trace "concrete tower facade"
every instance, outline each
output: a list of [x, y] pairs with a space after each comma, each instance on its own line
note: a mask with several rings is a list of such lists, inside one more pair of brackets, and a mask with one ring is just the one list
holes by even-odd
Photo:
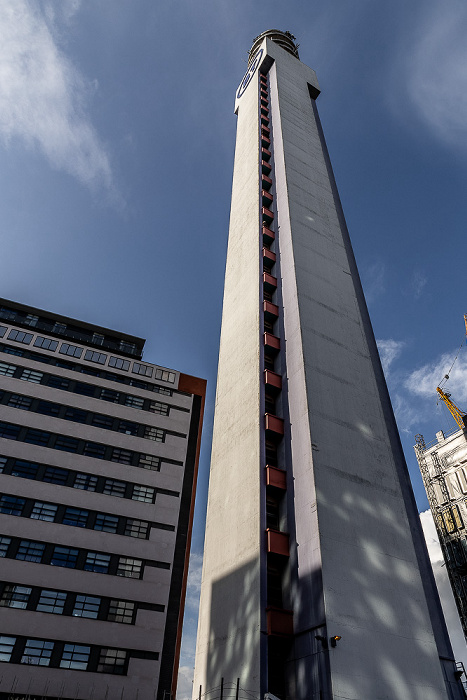
[[194, 685], [194, 698], [223, 683], [236, 683], [260, 697], [266, 692], [292, 700], [383, 700], [436, 700], [463, 697], [422, 534], [413, 495], [315, 103], [320, 91], [315, 72], [300, 62], [292, 35], [271, 30], [258, 37], [251, 50], [249, 68], [236, 94], [237, 131], [204, 557]]

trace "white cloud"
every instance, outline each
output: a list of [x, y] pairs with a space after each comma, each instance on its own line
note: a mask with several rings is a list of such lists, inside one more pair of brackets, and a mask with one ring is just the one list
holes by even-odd
[[453, 396], [453, 400], [456, 402], [467, 404], [467, 356], [461, 354], [458, 358], [454, 366], [450, 369], [456, 354], [456, 350], [451, 353], [446, 353], [431, 363], [429, 363], [414, 371], [409, 375], [405, 382], [405, 387], [412, 393], [422, 397], [433, 398], [436, 394], [436, 388], [448, 371], [449, 373], [449, 381], [445, 386], [447, 390], [451, 388]]
[[24, 0], [0, 0], [0, 30], [2, 38], [0, 45], [0, 137], [6, 146], [11, 146], [18, 139], [29, 148], [37, 148], [45, 155], [52, 167], [67, 172], [92, 189], [112, 187], [112, 175], [108, 155], [86, 113], [86, 101], [94, 89], [92, 82], [87, 82], [59, 47], [57, 40], [59, 22], [68, 23], [80, 5], [77, 1], [64, 2], [60, 12], [48, 3], [43, 13], [39, 2]]
[[400, 431], [409, 434], [413, 433], [412, 428], [420, 423], [420, 422], [424, 417], [424, 412], [417, 406], [416, 406], [405, 397], [399, 393], [395, 393], [392, 397], [392, 401], [397, 424]]
[[388, 374], [391, 365], [400, 355], [405, 344], [404, 341], [397, 341], [392, 339], [384, 340], [376, 340], [383, 368], [386, 375]]
[[445, 565], [434, 522], [430, 510], [420, 513], [420, 517], [427, 545], [429, 557], [432, 564], [434, 574], [453, 649], [456, 661], [462, 661], [467, 669], [467, 649], [465, 640]]
[[411, 284], [415, 300], [419, 299], [428, 281], [427, 277], [420, 271], [416, 270], [413, 275], [412, 280], [412, 284]]
[[192, 696], [193, 688], [193, 669], [189, 667], [185, 666], [179, 666], [178, 674], [177, 693], [177, 700], [191, 700]]
[[465, 148], [467, 144], [467, 44], [465, 39], [467, 32], [467, 8], [464, 3], [454, 2], [448, 7], [441, 3], [431, 3], [421, 5], [425, 18], [417, 17], [418, 25], [407, 39], [405, 48], [398, 63], [399, 77], [405, 75], [407, 82], [407, 96], [412, 102], [420, 117], [430, 128], [437, 138], [453, 145]]
[[385, 265], [381, 262], [376, 262], [363, 271], [363, 282], [365, 297], [368, 303], [371, 303], [385, 291]]
[[191, 698], [191, 694], [196, 645], [198, 614], [202, 572], [202, 566], [203, 558], [202, 554], [195, 552], [191, 552], [187, 588], [183, 629], [180, 658], [179, 675], [179, 680], [177, 694], [177, 700], [185, 700], [185, 696], [182, 693], [181, 688], [189, 689], [189, 698]]

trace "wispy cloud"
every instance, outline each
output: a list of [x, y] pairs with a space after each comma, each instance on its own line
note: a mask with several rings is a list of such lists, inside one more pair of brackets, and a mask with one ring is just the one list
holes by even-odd
[[362, 274], [364, 291], [367, 302], [371, 303], [385, 291], [385, 265], [381, 262], [376, 262], [368, 267]]
[[420, 5], [423, 9], [423, 17], [417, 17], [418, 27], [408, 36], [399, 61], [395, 63], [399, 69], [399, 76], [406, 76], [407, 97], [412, 103], [421, 118], [437, 138], [465, 150], [467, 143], [467, 44], [465, 39], [467, 32], [467, 6], [461, 2], [454, 3], [447, 9], [445, 5], [435, 2], [428, 2]]
[[57, 39], [61, 26], [69, 22], [79, 7], [79, 2], [71, 0], [55, 5], [25, 0], [0, 0], [0, 29], [2, 37], [0, 44], [0, 137], [7, 148], [19, 140], [29, 149], [39, 149], [55, 169], [65, 171], [93, 190], [100, 189], [112, 190], [112, 172], [107, 152], [87, 114], [86, 105], [96, 87], [94, 83], [85, 79], [61, 49]]
[[178, 674], [177, 693], [177, 700], [191, 700], [193, 693], [193, 668], [186, 666], [179, 666]]
[[[187, 587], [183, 633], [180, 658], [180, 665], [179, 669], [180, 677], [179, 683], [184, 687], [189, 688], [189, 696], [191, 699], [191, 681], [193, 677], [197, 629], [198, 613], [201, 584], [203, 555], [196, 552], [191, 552], [190, 559], [190, 563]], [[185, 696], [179, 692], [176, 693], [179, 700], [184, 700]]]
[[428, 282], [428, 279], [421, 271], [417, 270], [413, 273], [411, 284], [412, 291], [415, 299], [417, 300], [421, 297], [422, 293]]
[[407, 434], [412, 434], [414, 426], [416, 426], [424, 419], [427, 412], [427, 408], [416, 405], [411, 396], [408, 397], [399, 391], [395, 391], [392, 395], [392, 401], [397, 424], [400, 431]]
[[384, 372], [387, 377], [391, 365], [400, 355], [405, 344], [405, 341], [398, 341], [391, 339], [383, 340], [376, 340]]
[[465, 356], [460, 355], [451, 370], [450, 369], [456, 354], [456, 351], [442, 355], [431, 363], [426, 364], [420, 368], [410, 373], [405, 382], [405, 387], [412, 393], [419, 396], [429, 398], [434, 397], [436, 388], [445, 375], [449, 372], [449, 382], [446, 387], [453, 387], [453, 392], [455, 400], [467, 404], [467, 360]]

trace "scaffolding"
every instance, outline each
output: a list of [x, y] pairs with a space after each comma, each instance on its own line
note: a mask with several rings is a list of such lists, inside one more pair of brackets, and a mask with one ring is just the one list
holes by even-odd
[[[435, 445], [427, 446], [422, 435], [416, 435], [415, 451], [436, 528], [464, 634], [467, 640], [467, 540], [466, 536], [467, 524], [467, 475], [462, 474], [463, 482], [459, 481], [457, 473], [464, 470], [456, 455], [462, 448], [465, 452], [466, 443], [464, 431], [457, 430], [447, 438], [440, 433]], [[458, 493], [453, 488], [453, 478], [459, 486]], [[454, 442], [453, 448], [448, 446]], [[460, 486], [464, 482], [464, 489]]]

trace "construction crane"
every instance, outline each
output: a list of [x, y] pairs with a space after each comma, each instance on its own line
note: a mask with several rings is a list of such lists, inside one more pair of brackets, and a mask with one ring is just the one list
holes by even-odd
[[[451, 400], [451, 394], [443, 391], [439, 385], [436, 390], [438, 394], [445, 404], [459, 427], [462, 429], [467, 428], [467, 414], [457, 407]], [[464, 319], [466, 331], [466, 337], [467, 335], [467, 314], [464, 314]], [[457, 359], [460, 349], [459, 350], [449, 372], [451, 371]], [[446, 374], [441, 383], [449, 379], [449, 374]], [[463, 343], [461, 345], [462, 348]]]
[[445, 392], [438, 386], [436, 390], [450, 412], [459, 427], [459, 428], [463, 429], [467, 427], [465, 422], [466, 420], [466, 413], [462, 411], [452, 402], [450, 398], [450, 394]]

